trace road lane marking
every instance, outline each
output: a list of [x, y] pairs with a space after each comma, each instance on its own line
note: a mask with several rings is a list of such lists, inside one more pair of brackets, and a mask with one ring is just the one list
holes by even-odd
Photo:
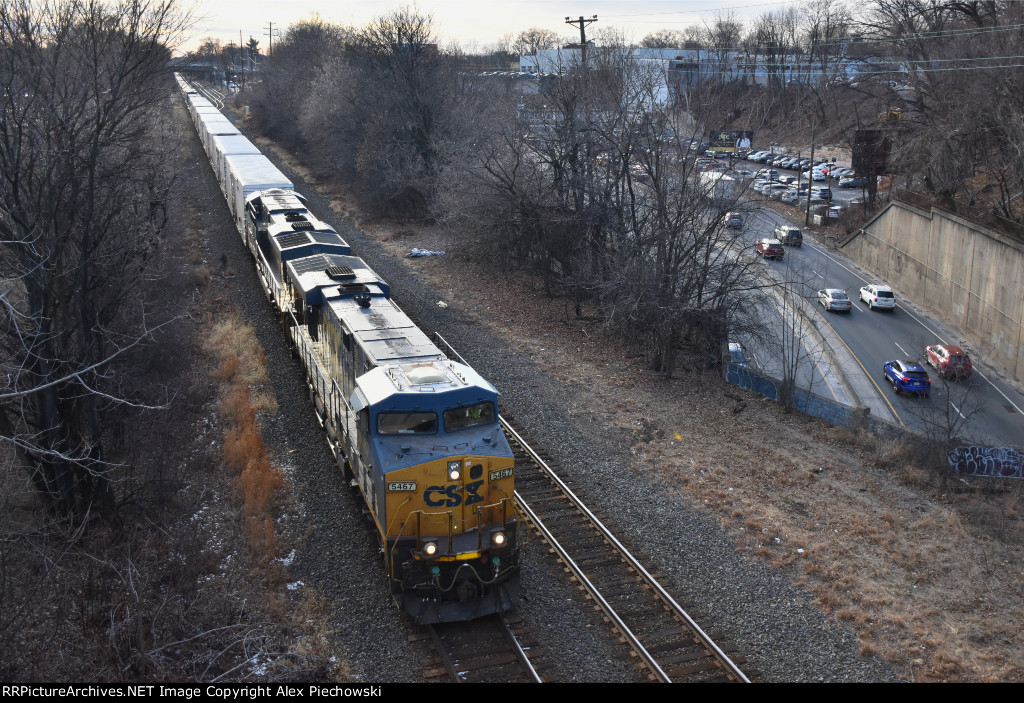
[[862, 362], [845, 341], [843, 338], [835, 329], [824, 316], [823, 311], [817, 311], [819, 315], [827, 326], [835, 333], [837, 338], [849, 352], [864, 373], [865, 376], [876, 389], [882, 399], [889, 408], [895, 418], [902, 426], [906, 426], [902, 419], [885, 394], [876, 382], [873, 376], [867, 370]]
[[[809, 246], [826, 258], [845, 270], [859, 280], [866, 283], [868, 282], [862, 275], [831, 255], [828, 251], [817, 246], [809, 242]], [[990, 379], [981, 370], [975, 369], [978, 374], [1008, 403], [1019, 413], [1024, 415], [1024, 410], [1011, 399]], [[940, 334], [911, 312], [905, 306], [901, 306], [904, 312], [924, 328], [934, 335], [940, 344], [947, 344]], [[858, 302], [863, 303], [858, 297]]]

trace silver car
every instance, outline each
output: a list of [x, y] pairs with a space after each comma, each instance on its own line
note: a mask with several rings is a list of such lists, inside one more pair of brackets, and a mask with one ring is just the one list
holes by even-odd
[[824, 289], [817, 292], [818, 301], [827, 311], [840, 312], [850, 312], [852, 308], [852, 303], [845, 290], [839, 289]]

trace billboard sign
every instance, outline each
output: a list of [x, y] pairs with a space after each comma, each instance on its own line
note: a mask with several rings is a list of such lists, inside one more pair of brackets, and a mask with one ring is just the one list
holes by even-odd
[[709, 134], [708, 140], [709, 144], [709, 150], [719, 152], [726, 152], [749, 151], [751, 146], [751, 142], [753, 137], [753, 131], [743, 130], [712, 130]]

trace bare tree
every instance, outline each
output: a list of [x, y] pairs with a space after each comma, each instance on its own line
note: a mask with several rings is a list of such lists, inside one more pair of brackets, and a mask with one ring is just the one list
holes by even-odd
[[806, 50], [807, 59], [805, 65], [805, 83], [809, 85], [826, 85], [846, 76], [841, 73], [846, 61], [845, 50], [853, 20], [852, 14], [841, 0], [816, 0], [802, 7], [802, 40]]
[[740, 45], [743, 29], [742, 25], [731, 12], [726, 13], [720, 12], [715, 17], [714, 21], [704, 26], [705, 41], [714, 59], [714, 65], [715, 79], [722, 83], [733, 76], [729, 74], [732, 64], [730, 58]]
[[661, 29], [648, 34], [641, 40], [640, 44], [642, 47], [659, 49], [666, 48], [682, 48], [686, 42], [686, 38], [683, 32], [676, 30]]
[[[539, 51], [554, 48], [558, 42], [558, 35], [553, 31], [537, 27], [533, 27], [520, 32], [511, 47], [513, 52], [521, 56], [532, 56], [537, 57]], [[535, 59], [535, 70], [540, 71], [539, 59]]]
[[785, 76], [797, 47], [796, 36], [798, 22], [795, 8], [789, 10], [766, 13], [758, 18], [753, 25], [751, 40], [754, 48], [755, 57], [759, 57], [765, 73], [768, 86], [774, 91], [781, 91], [785, 86]]
[[925, 0], [881, 0], [862, 18], [862, 30], [879, 44], [888, 46], [893, 71], [880, 77], [896, 93], [903, 108], [902, 128], [893, 156], [893, 168], [941, 199], [980, 202], [1016, 220], [1024, 213], [1007, 206], [1024, 185], [1020, 179], [1020, 153], [1014, 144], [1019, 132], [1020, 98], [1024, 71], [995, 57], [1015, 55], [1018, 41], [1013, 29], [1022, 19], [1022, 9], [1019, 3], [995, 2], [933, 2]]
[[814, 393], [820, 385], [829, 383], [823, 376], [828, 373], [830, 364], [825, 341], [817, 323], [815, 282], [819, 274], [795, 262], [794, 257], [787, 257], [778, 277], [772, 271], [762, 274], [766, 282], [762, 307], [764, 319], [772, 322], [755, 327], [755, 333], [773, 358], [765, 367], [779, 374], [778, 401], [783, 408], [793, 408], [795, 389], [800, 388]]
[[[584, 302], [593, 305], [611, 329], [646, 352], [653, 368], [668, 377], [680, 367], [690, 369], [719, 364], [719, 344], [743, 295], [757, 285], [746, 272], [751, 261], [739, 255], [737, 239], [727, 234], [721, 220], [722, 208], [698, 176], [692, 159], [687, 158], [686, 144], [700, 133], [700, 120], [671, 107], [664, 63], [638, 59], [625, 43], [606, 39], [582, 64], [569, 57], [557, 80], [547, 84], [537, 106], [521, 111], [522, 121], [506, 127], [503, 138], [484, 153], [486, 170], [499, 205], [493, 218], [516, 263], [535, 266], [551, 288], [565, 292], [580, 315]], [[677, 363], [682, 348], [684, 364]]]
[[150, 138], [152, 126], [159, 123], [158, 105], [166, 99], [167, 40], [175, 40], [183, 25], [173, 1], [107, 3], [63, 1], [30, 3], [25, 0], [0, 4], [0, 164], [0, 244], [3, 287], [0, 291], [0, 336], [4, 382], [0, 397], [0, 436], [15, 448], [20, 465], [61, 516], [83, 517], [95, 508], [114, 520], [114, 501], [108, 476], [111, 466], [104, 452], [105, 417], [124, 399], [115, 362], [123, 352], [144, 340], [152, 330], [138, 287], [151, 248], [156, 246], [163, 223], [162, 204], [171, 174], [161, 172], [161, 142]]
[[337, 67], [331, 62], [343, 53], [347, 44], [353, 39], [354, 31], [347, 27], [328, 23], [316, 15], [289, 26], [286, 36], [276, 45], [274, 53], [267, 57], [263, 65], [262, 79], [252, 99], [254, 121], [260, 130], [293, 148], [303, 144], [303, 134], [295, 117], [297, 107], [304, 105], [311, 95], [311, 87], [325, 72]]

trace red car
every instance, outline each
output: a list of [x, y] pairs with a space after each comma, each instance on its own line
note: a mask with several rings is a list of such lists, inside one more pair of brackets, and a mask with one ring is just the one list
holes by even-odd
[[779, 240], [772, 238], [762, 238], [757, 242], [756, 249], [757, 253], [766, 259], [783, 259], [785, 251], [782, 244]]
[[966, 377], [970, 375], [973, 365], [967, 353], [959, 347], [950, 345], [936, 345], [925, 348], [927, 363], [935, 368], [939, 374], [947, 376]]

